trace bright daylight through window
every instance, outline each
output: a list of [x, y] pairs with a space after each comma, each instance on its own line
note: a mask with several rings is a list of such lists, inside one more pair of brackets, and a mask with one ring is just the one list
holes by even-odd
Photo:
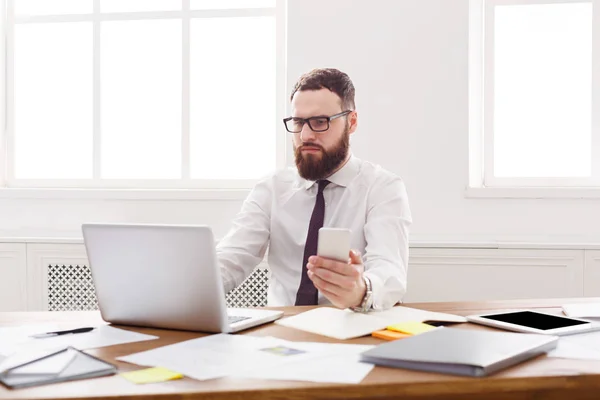
[[488, 187], [571, 187], [600, 186], [600, 125], [593, 123], [593, 116], [600, 108], [599, 86], [592, 83], [600, 78], [592, 74], [593, 66], [600, 67], [600, 39], [593, 29], [598, 12], [594, 12], [592, 1], [567, 0], [474, 0], [471, 5], [479, 3], [481, 25], [471, 24], [471, 34], [481, 34], [481, 40], [470, 42], [480, 44], [471, 47], [471, 56], [480, 64], [471, 70], [471, 80], [480, 78], [480, 89], [473, 104], [481, 109], [471, 113], [474, 119], [480, 113], [481, 119], [471, 126], [482, 135], [481, 146], [470, 150], [482, 152], [482, 167], [470, 166], [482, 169], [481, 184]]
[[281, 62], [276, 37], [276, 0], [8, 0], [7, 15], [7, 182], [9, 186], [24, 187], [250, 187], [249, 183], [277, 167], [277, 126], [276, 88]]

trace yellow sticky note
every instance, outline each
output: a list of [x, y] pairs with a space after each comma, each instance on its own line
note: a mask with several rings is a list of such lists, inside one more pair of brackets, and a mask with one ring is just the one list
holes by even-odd
[[437, 328], [436, 327], [420, 322], [404, 322], [388, 326], [386, 329], [408, 334], [414, 335], [429, 331]]
[[126, 379], [134, 383], [139, 384], [162, 382], [170, 380], [180, 379], [184, 376], [180, 373], [176, 372], [160, 367], [155, 367], [129, 372], [119, 374]]

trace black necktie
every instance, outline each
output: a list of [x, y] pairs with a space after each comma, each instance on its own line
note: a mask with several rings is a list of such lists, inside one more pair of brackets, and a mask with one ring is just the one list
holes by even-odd
[[300, 285], [297, 294], [295, 305], [318, 305], [318, 292], [313, 283], [307, 275], [307, 268], [308, 258], [317, 253], [318, 233], [324, 222], [325, 204], [323, 193], [324, 188], [331, 182], [321, 179], [318, 183], [318, 191], [314, 208], [310, 221], [304, 252], [302, 268], [302, 275]]

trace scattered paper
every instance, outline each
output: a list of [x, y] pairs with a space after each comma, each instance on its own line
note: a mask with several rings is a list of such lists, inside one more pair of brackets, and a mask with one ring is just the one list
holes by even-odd
[[580, 304], [573, 304], [563, 305], [562, 308], [564, 312], [567, 316], [579, 318], [584, 318], [588, 317], [593, 318], [600, 318], [600, 303], [584, 303]]
[[119, 360], [139, 365], [153, 367], [160, 366], [179, 372], [194, 379], [203, 380], [226, 376], [238, 371], [251, 368], [259, 368], [273, 360], [280, 360], [284, 358], [279, 355], [259, 350], [263, 348], [275, 347], [281, 344], [277, 339], [259, 338], [248, 336], [236, 336], [224, 334], [218, 334], [160, 347], [155, 349], [117, 358]]
[[189, 377], [200, 380], [229, 376], [250, 377], [264, 379], [306, 380], [320, 382], [359, 383], [374, 366], [358, 362], [359, 354], [373, 346], [293, 342], [270, 337], [258, 337], [238, 335], [218, 334], [117, 358], [119, 360], [145, 366], [160, 366], [180, 372]]
[[548, 357], [576, 359], [593, 360], [600, 360], [600, 332], [590, 332], [564, 336], [560, 337], [557, 348], [548, 353]]
[[0, 371], [35, 359], [70, 346], [80, 350], [85, 350], [121, 344], [157, 339], [159, 337], [125, 330], [106, 325], [100, 326], [90, 332], [64, 335], [44, 338], [31, 338], [32, 334], [57, 330], [57, 326], [43, 326], [39, 325], [0, 329], [0, 353], [6, 357], [0, 363]]
[[299, 351], [314, 354], [314, 357], [302, 360], [286, 363], [284, 367], [279, 366], [267, 367], [262, 369], [248, 370], [236, 376], [247, 378], [304, 381], [327, 383], [335, 383], [356, 384], [361, 382], [373, 368], [373, 364], [360, 362], [360, 354], [374, 347], [369, 345], [337, 344], [330, 344], [303, 342], [289, 342], [288, 345]]
[[55, 331], [60, 329], [58, 325], [54, 324], [34, 324], [30, 325], [26, 325], [10, 327], [4, 327], [0, 328], [0, 355], [5, 356], [13, 353], [21, 346], [32, 340], [30, 336], [37, 333]]
[[170, 370], [162, 367], [156, 367], [152, 368], [148, 368], [136, 371], [122, 373], [119, 375], [130, 381], [137, 384], [142, 384], [162, 382], [172, 380], [179, 379], [183, 378], [183, 374], [176, 372]]
[[98, 327], [90, 332], [66, 335], [62, 335], [48, 338], [36, 339], [27, 345], [42, 349], [65, 347], [70, 346], [80, 350], [91, 349], [121, 344], [143, 341], [158, 339], [158, 336], [143, 334], [106, 325]]

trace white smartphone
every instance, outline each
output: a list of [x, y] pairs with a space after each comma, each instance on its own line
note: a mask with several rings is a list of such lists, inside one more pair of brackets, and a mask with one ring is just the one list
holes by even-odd
[[341, 228], [332, 228], [324, 227], [319, 229], [317, 255], [322, 257], [345, 262], [349, 259], [350, 245], [350, 240], [351, 232], [349, 229]]

